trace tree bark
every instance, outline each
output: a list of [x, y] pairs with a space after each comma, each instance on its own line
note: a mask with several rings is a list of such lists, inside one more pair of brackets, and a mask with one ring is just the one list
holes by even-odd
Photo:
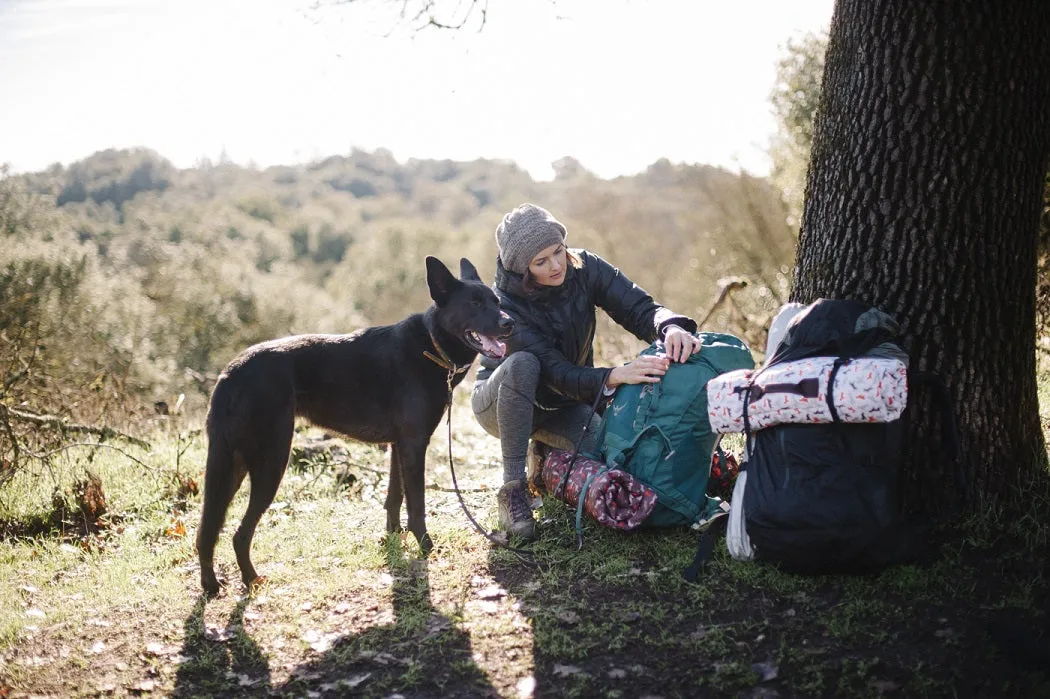
[[[949, 390], [959, 430], [961, 457], [974, 479], [973, 492], [996, 499], [1047, 475], [1047, 458], [1038, 412], [1035, 357], [1036, 251], [1044, 181], [1050, 153], [1050, 2], [1031, 0], [837, 0], [832, 21], [796, 263], [793, 300], [809, 302], [821, 297], [859, 299], [893, 314], [901, 323], [913, 370], [937, 372]], [[904, 468], [924, 506], [936, 511], [950, 482], [950, 464], [929, 397], [917, 390], [912, 397]]]

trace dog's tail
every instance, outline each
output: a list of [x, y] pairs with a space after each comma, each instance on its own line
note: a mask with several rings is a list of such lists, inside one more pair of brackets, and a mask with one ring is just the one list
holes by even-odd
[[236, 490], [244, 476], [238, 473], [227, 423], [230, 415], [231, 387], [221, 377], [213, 392], [206, 421], [208, 440], [201, 519], [197, 534], [196, 545], [202, 564], [211, 564], [217, 539], [225, 521], [226, 512]]

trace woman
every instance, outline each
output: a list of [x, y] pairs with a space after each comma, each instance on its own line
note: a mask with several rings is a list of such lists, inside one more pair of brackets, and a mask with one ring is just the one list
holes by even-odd
[[[501, 361], [483, 358], [472, 395], [472, 409], [481, 426], [501, 441], [505, 481], [497, 496], [500, 526], [510, 534], [526, 538], [535, 537], [534, 521], [526, 492], [526, 463], [530, 438], [560, 449], [572, 449], [581, 435], [599, 393], [611, 394], [619, 384], [654, 383], [660, 381], [672, 360], [683, 362], [701, 347], [693, 335], [697, 323], [656, 304], [651, 296], [603, 259], [585, 250], [568, 250], [565, 245], [566, 228], [546, 210], [533, 204], [523, 204], [505, 215], [495, 232], [498, 254], [495, 289], [504, 311], [515, 319], [515, 329], [507, 342], [507, 353]], [[612, 369], [594, 368], [592, 344], [596, 328], [595, 308], [602, 308], [615, 321], [647, 344], [663, 338], [667, 351], [664, 357], [646, 356]], [[581, 450], [592, 449], [598, 418], [594, 415]]]

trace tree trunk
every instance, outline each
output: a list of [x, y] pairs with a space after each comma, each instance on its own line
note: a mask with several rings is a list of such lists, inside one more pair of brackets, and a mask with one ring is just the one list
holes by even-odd
[[[807, 303], [820, 297], [860, 299], [895, 315], [902, 325], [913, 370], [937, 372], [949, 390], [958, 426], [963, 462], [973, 476], [974, 493], [996, 499], [1047, 475], [1047, 460], [1038, 411], [1035, 363], [1035, 311], [1036, 253], [1043, 183], [1050, 152], [1050, 3], [1043, 0], [838, 0], [832, 21], [791, 299]], [[922, 504], [935, 512], [944, 501], [952, 472], [929, 395], [913, 392], [905, 464]]]

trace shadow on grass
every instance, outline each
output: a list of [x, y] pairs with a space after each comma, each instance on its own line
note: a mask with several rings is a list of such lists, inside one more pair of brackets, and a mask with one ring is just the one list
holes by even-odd
[[432, 604], [426, 559], [406, 558], [397, 537], [392, 537], [387, 544], [387, 564], [392, 580], [393, 623], [373, 627], [357, 634], [340, 636], [334, 639], [331, 647], [316, 658], [295, 668], [288, 683], [272, 690], [272, 694], [302, 696], [312, 692], [320, 692], [329, 696], [389, 696], [398, 694], [414, 697], [483, 697], [495, 695], [486, 675], [475, 663], [469, 633], [457, 629], [453, 621], [438, 611]]
[[180, 652], [183, 662], [179, 665], [172, 697], [187, 697], [245, 695], [265, 695], [270, 693], [271, 680], [269, 662], [259, 646], [244, 630], [244, 615], [251, 599], [246, 596], [238, 601], [224, 628], [205, 627], [203, 620], [207, 597], [201, 595], [184, 623], [184, 642]]
[[393, 623], [374, 626], [354, 635], [333, 631], [313, 639], [314, 657], [291, 669], [289, 677], [283, 684], [273, 685], [268, 659], [244, 629], [244, 614], [252, 598], [246, 597], [239, 600], [224, 629], [204, 626], [205, 597], [200, 596], [184, 623], [185, 637], [172, 697], [231, 696], [346, 696], [477, 697], [496, 696], [485, 675], [474, 662], [469, 633], [458, 630], [451, 619], [437, 611], [431, 601], [426, 559], [406, 558], [397, 539], [387, 545], [387, 565], [392, 581]]
[[695, 552], [695, 535], [687, 529], [642, 530], [625, 534], [587, 524], [583, 549], [577, 551], [572, 512], [559, 503], [546, 503], [543, 510], [548, 520], [540, 540], [532, 546], [539, 567], [528, 566], [501, 550], [493, 549], [489, 559], [490, 572], [520, 603], [520, 609], [528, 618], [533, 632], [533, 696], [732, 696], [755, 687], [763, 678], [751, 666], [771, 660], [766, 646], [740, 649], [748, 640], [762, 635], [764, 622], [716, 606], [708, 586], [687, 584], [681, 576]]
[[686, 531], [643, 531], [625, 534], [590, 525], [582, 552], [575, 549], [571, 512], [558, 504], [543, 507], [554, 520], [533, 548], [542, 567], [535, 569], [496, 549], [489, 554], [490, 573], [518, 599], [533, 628], [534, 693], [536, 697], [622, 695], [830, 697], [891, 696], [1050, 696], [1050, 678], [1038, 670], [1046, 645], [1048, 575], [1045, 555], [1039, 556], [1040, 533], [1019, 536], [1019, 523], [999, 529], [987, 516], [945, 528], [933, 559], [923, 566], [902, 566], [869, 576], [800, 576], [781, 572], [772, 566], [730, 561], [722, 545], [714, 563], [698, 584], [685, 583], [680, 574], [692, 559], [694, 539]]

